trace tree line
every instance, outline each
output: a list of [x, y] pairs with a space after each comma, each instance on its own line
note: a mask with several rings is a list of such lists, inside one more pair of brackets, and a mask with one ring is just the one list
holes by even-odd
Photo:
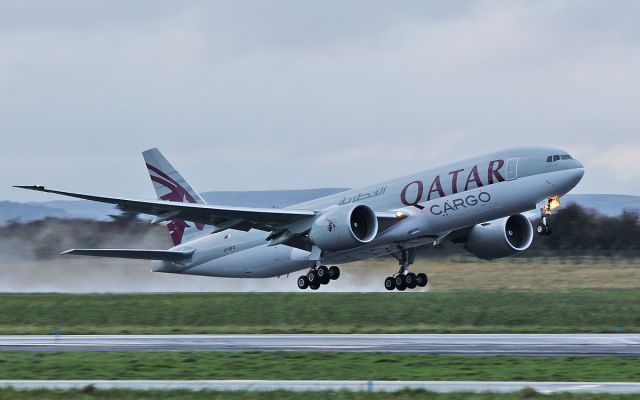
[[[165, 227], [141, 221], [131, 215], [115, 216], [112, 221], [75, 220], [50, 218], [26, 223], [15, 221], [0, 228], [0, 260], [21, 258], [36, 259], [45, 259], [55, 257], [62, 251], [75, 247], [123, 247], [168, 248], [170, 244], [168, 233]], [[570, 204], [555, 211], [548, 221], [554, 232], [549, 236], [535, 236], [531, 248], [522, 253], [521, 257], [564, 257], [568, 256], [625, 257], [640, 258], [640, 217], [638, 211], [626, 211], [618, 216], [610, 217], [574, 204]], [[464, 244], [445, 242], [437, 246], [427, 245], [419, 250], [420, 257], [447, 257], [468, 254], [464, 249]]]

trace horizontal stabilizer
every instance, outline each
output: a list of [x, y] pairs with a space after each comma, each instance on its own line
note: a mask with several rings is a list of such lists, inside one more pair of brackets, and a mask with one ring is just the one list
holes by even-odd
[[89, 256], [135, 259], [154, 260], [175, 261], [183, 260], [190, 257], [195, 250], [183, 251], [157, 250], [133, 249], [70, 249], [60, 254], [64, 255], [68, 255], [66, 254]]

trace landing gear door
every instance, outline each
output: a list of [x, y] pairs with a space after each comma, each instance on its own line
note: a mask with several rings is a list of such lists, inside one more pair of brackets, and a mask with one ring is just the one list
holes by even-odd
[[509, 180], [513, 180], [517, 179], [517, 170], [518, 158], [512, 158], [507, 161], [507, 166], [506, 179]]

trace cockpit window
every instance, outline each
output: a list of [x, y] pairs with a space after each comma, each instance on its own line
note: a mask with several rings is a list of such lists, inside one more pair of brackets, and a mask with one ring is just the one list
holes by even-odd
[[564, 154], [560, 155], [549, 155], [546, 160], [546, 162], [553, 162], [561, 160], [574, 160], [572, 159], [574, 158], [567, 154]]

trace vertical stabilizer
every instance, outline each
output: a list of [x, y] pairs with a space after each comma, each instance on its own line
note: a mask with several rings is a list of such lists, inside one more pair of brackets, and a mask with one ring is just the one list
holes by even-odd
[[[168, 161], [156, 147], [143, 152], [143, 157], [156, 193], [158, 199], [177, 202], [182, 202], [206, 204], [202, 198], [191, 186], [184, 178]], [[183, 220], [175, 219], [169, 222], [168, 227], [174, 245], [191, 240], [205, 233], [205, 225], [197, 223], [187, 222]]]

